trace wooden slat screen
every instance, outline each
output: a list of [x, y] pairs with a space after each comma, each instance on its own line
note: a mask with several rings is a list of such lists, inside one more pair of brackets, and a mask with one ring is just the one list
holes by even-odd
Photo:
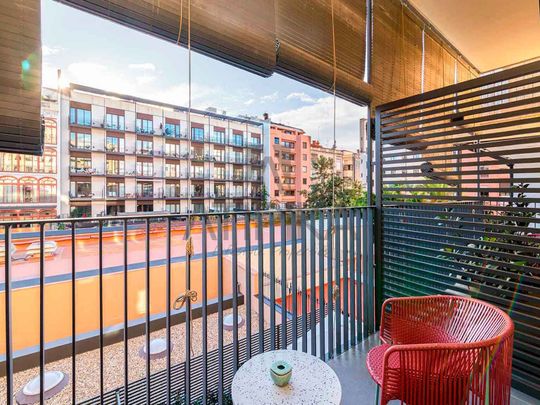
[[327, 91], [332, 90], [334, 74], [334, 60], [332, 26], [332, 2], [334, 6], [335, 58], [336, 70], [336, 91], [341, 97], [355, 101], [369, 98], [369, 89], [364, 81], [366, 7], [365, 2], [350, 0], [324, 0], [302, 1], [276, 0], [276, 36], [278, 43], [276, 71]]
[[[191, 0], [191, 18], [192, 48], [200, 52], [264, 76], [278, 72], [331, 93], [335, 75], [337, 95], [354, 102], [363, 103], [372, 99], [374, 105], [419, 93], [422, 88], [422, 31], [425, 30], [424, 89], [428, 90], [449, 84], [475, 76], [475, 70], [462, 60], [444, 39], [424, 25], [424, 21], [399, 0], [373, 0], [372, 84], [364, 83], [366, 44], [366, 0], [315, 0], [309, 1], [275, 0]], [[57, 0], [175, 43], [178, 42], [179, 21], [182, 8], [182, 34], [179, 42], [185, 46], [187, 39], [187, 0]], [[332, 9], [334, 14], [335, 50], [335, 73], [332, 31]]]
[[407, 7], [398, 0], [373, 0], [373, 15], [374, 23], [372, 60], [373, 70], [373, 105], [376, 105], [420, 93], [422, 88], [422, 30], [425, 30], [424, 41], [424, 91], [430, 90], [455, 83], [456, 65], [458, 70], [457, 81], [467, 80], [476, 77], [475, 69], [459, 58], [456, 53], [431, 30], [424, 27], [424, 23]]
[[[513, 379], [515, 386], [540, 398], [540, 118], [540, 62], [535, 62], [382, 105], [377, 108], [376, 131], [376, 195], [379, 214], [376, 227], [379, 246], [378, 296], [380, 300], [390, 297], [436, 294], [466, 295], [487, 301], [508, 312], [515, 324]], [[458, 62], [458, 77], [466, 77], [470, 72]]]
[[16, 0], [2, 2], [0, 9], [0, 151], [34, 154], [42, 154], [43, 148], [43, 140], [41, 118], [41, 13], [39, 0]]
[[[275, 65], [274, 24], [274, 1], [260, 0], [191, 0], [191, 45], [194, 50], [263, 76], [268, 76], [273, 73]], [[109, 19], [116, 22], [174, 43], [180, 42], [183, 46], [187, 46], [188, 18], [188, 0], [162, 0], [158, 1], [148, 0], [56, 0], [61, 2]], [[180, 15], [182, 15], [182, 27], [180, 41], [178, 41]]]

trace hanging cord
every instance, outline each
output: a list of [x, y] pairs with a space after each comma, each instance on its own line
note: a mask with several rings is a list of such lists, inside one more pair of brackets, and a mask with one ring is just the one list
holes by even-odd
[[182, 28], [183, 20], [183, 0], [180, 0], [180, 8], [179, 23], [179, 27], [177, 39], [176, 44], [180, 46]]
[[[335, 32], [334, 5], [334, 0], [332, 0], [331, 5], [332, 38], [333, 56], [333, 82], [332, 86], [333, 94], [333, 156], [332, 179], [332, 208], [336, 207], [335, 206], [335, 182], [336, 150], [336, 82], [337, 72]], [[333, 226], [332, 231], [334, 232]]]

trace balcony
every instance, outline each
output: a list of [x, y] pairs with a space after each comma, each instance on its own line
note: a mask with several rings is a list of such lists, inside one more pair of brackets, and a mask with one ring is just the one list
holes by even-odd
[[136, 149], [135, 153], [138, 155], [149, 156], [153, 156], [154, 154], [154, 150], [152, 149]]
[[87, 167], [76, 167], [70, 166], [69, 170], [70, 174], [80, 176], [81, 176], [104, 175], [104, 171], [99, 169]]
[[154, 129], [146, 128], [141, 128], [137, 127], [135, 130], [135, 131], [137, 134], [148, 135], [154, 135], [155, 133]]

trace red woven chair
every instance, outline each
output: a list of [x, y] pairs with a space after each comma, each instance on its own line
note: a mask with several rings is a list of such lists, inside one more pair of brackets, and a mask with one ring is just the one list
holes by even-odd
[[409, 405], [418, 404], [510, 404], [513, 337], [514, 326], [509, 316], [494, 306], [475, 299], [443, 295], [387, 299], [384, 303], [381, 316], [380, 337], [383, 344], [371, 349], [367, 357], [367, 368], [377, 384], [377, 401], [381, 390], [381, 403], [385, 404], [390, 400], [397, 399]]

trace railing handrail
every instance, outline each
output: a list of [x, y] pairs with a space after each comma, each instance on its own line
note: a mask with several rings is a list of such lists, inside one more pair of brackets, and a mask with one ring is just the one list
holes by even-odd
[[140, 212], [133, 215], [111, 216], [88, 217], [66, 218], [56, 218], [15, 221], [0, 221], [0, 226], [31, 225], [62, 223], [91, 222], [100, 222], [124, 220], [137, 220], [146, 219], [198, 217], [202, 216], [209, 217], [218, 215], [222, 216], [231, 215], [235, 215], [240, 216], [248, 214], [274, 214], [294, 212], [329, 211], [356, 209], [374, 209], [374, 206], [348, 206], [346, 207], [288, 208], [279, 209], [257, 210], [227, 211], [223, 212], [201, 213], [148, 213]]

